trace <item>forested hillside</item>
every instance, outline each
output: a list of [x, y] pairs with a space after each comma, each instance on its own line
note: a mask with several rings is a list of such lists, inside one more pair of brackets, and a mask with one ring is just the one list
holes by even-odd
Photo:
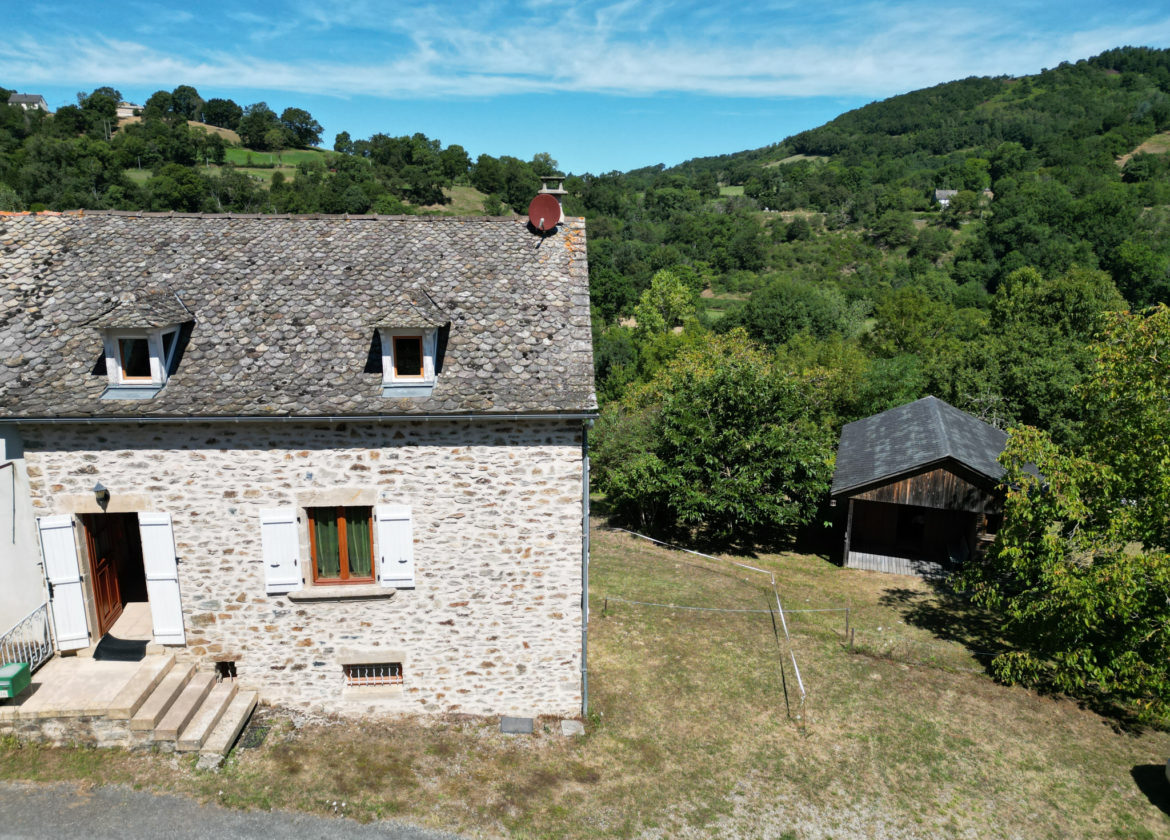
[[[695, 529], [752, 540], [792, 534], [821, 515], [836, 434], [843, 423], [931, 393], [1001, 426], [1024, 422], [1049, 431], [1060, 444], [1079, 444], [1093, 420], [1078, 389], [1092, 365], [1091, 343], [1105, 311], [1154, 304], [1170, 296], [1170, 51], [1125, 47], [1026, 77], [969, 78], [877, 102], [763, 149], [639, 170], [569, 176], [566, 211], [587, 216], [598, 386], [605, 411], [598, 434], [598, 480], [618, 512], [649, 527]], [[416, 134], [355, 139], [341, 131], [332, 150], [317, 149], [321, 128], [306, 110], [212, 99], [185, 85], [150, 96], [138, 117], [119, 123], [113, 114], [120, 92], [101, 87], [51, 116], [0, 104], [0, 210], [99, 208], [202, 211], [366, 213], [445, 212], [487, 212], [521, 211], [557, 162], [548, 155], [470, 159], [463, 147]], [[944, 208], [934, 200], [937, 189], [952, 191]]]
[[393, 136], [381, 133], [356, 141], [345, 131], [338, 134], [332, 152], [317, 148], [323, 129], [306, 109], [287, 107], [279, 115], [263, 101], [243, 107], [228, 98], [203, 99], [195, 88], [182, 84], [172, 91], [156, 91], [135, 116], [120, 121], [115, 114], [122, 93], [108, 86], [78, 95], [78, 104], [63, 107], [53, 114], [6, 105], [10, 91], [0, 87], [0, 210], [107, 209], [202, 212], [395, 214], [445, 211], [458, 184], [474, 195], [473, 212], [501, 213], [523, 209], [539, 186], [539, 175], [551, 173], [556, 163], [544, 154], [529, 161], [480, 155], [474, 166], [464, 148], [421, 135]]

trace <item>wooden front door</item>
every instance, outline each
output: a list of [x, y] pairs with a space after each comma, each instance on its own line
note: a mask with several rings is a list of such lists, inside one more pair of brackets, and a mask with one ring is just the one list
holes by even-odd
[[122, 614], [124, 602], [120, 578], [139, 543], [136, 514], [93, 514], [84, 517], [94, 596], [95, 609], [98, 625], [98, 637], [104, 635]]

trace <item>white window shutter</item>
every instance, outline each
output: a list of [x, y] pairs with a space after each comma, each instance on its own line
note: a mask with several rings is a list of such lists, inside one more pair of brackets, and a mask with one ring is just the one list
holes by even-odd
[[43, 569], [50, 589], [54, 631], [58, 650], [75, 650], [89, 646], [89, 634], [73, 526], [73, 517], [68, 515], [38, 517], [38, 527], [44, 564]]
[[303, 584], [299, 554], [299, 544], [296, 509], [289, 507], [260, 510], [262, 549], [267, 595], [282, 594], [301, 589]]
[[152, 618], [154, 641], [160, 644], [185, 645], [185, 634], [177, 568], [178, 561], [170, 515], [165, 513], [141, 512], [138, 516], [148, 596]]
[[401, 505], [378, 505], [375, 510], [377, 549], [379, 560], [379, 579], [383, 587], [415, 588], [415, 567], [413, 549], [413, 527], [410, 507]]

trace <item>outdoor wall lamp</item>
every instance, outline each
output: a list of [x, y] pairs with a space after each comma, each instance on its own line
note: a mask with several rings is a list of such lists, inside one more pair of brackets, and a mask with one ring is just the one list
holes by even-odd
[[97, 504], [104, 511], [108, 506], [110, 498], [110, 491], [99, 482], [94, 485], [93, 490]]

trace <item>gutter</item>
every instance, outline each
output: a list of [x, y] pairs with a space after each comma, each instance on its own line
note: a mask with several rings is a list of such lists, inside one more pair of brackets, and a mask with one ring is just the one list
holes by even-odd
[[0, 425], [50, 425], [63, 424], [86, 425], [135, 423], [140, 424], [163, 423], [183, 424], [190, 423], [278, 423], [282, 422], [321, 423], [373, 422], [377, 423], [410, 422], [502, 421], [545, 420], [579, 420], [590, 422], [598, 417], [597, 412], [576, 412], [570, 413], [497, 414], [493, 413], [461, 414], [332, 415], [267, 415], [181, 416], [28, 417], [0, 417]]

